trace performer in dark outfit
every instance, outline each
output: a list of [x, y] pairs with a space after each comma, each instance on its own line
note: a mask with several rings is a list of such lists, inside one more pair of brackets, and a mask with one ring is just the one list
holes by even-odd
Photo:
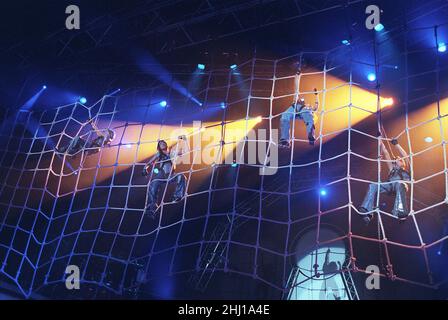
[[68, 145], [62, 146], [58, 148], [55, 148], [56, 151], [60, 153], [66, 153], [71, 156], [74, 156], [85, 147], [86, 143], [84, 139], [79, 136], [75, 136], [70, 142]]
[[74, 137], [68, 145], [57, 148], [55, 150], [60, 153], [66, 153], [71, 156], [76, 156], [76, 154], [82, 150], [86, 150], [88, 155], [97, 153], [101, 148], [110, 144], [114, 140], [115, 134], [114, 130], [109, 129], [101, 130], [94, 124], [92, 118], [88, 122], [83, 125], [84, 126], [90, 123], [97, 136], [95, 139], [90, 142], [88, 142], [83, 138], [79, 135]]
[[113, 141], [115, 137], [115, 133], [113, 130], [109, 129], [98, 129], [98, 128], [93, 121], [89, 121], [94, 130], [97, 135], [97, 138], [96, 138], [89, 143], [86, 147], [88, 155], [89, 154], [94, 154], [100, 151], [101, 148], [108, 145]]
[[145, 214], [149, 214], [153, 218], [157, 210], [157, 198], [161, 186], [167, 183], [176, 183], [176, 188], [174, 194], [174, 201], [177, 202], [184, 198], [186, 181], [184, 174], [174, 174], [176, 166], [177, 157], [188, 151], [188, 144], [185, 136], [180, 136], [176, 145], [169, 150], [167, 143], [163, 140], [159, 140], [157, 147], [157, 153], [152, 157], [150, 159], [143, 169], [142, 176], [148, 176], [152, 170], [153, 174], [149, 187], [147, 201], [145, 209]]
[[408, 156], [404, 149], [399, 145], [397, 139], [392, 139], [391, 143], [396, 146], [401, 156], [393, 160], [382, 140], [381, 143], [381, 151], [385, 158], [389, 171], [388, 180], [379, 184], [375, 183], [370, 184], [366, 195], [359, 209], [360, 213], [368, 213], [363, 215], [363, 219], [367, 225], [373, 217], [373, 213], [370, 213], [374, 208], [378, 191], [378, 187], [380, 188], [379, 192], [395, 196], [394, 206], [392, 212], [393, 215], [400, 219], [405, 219], [409, 215], [409, 211], [406, 197], [406, 193], [408, 189], [407, 182], [411, 180], [411, 175], [409, 170], [410, 166]]

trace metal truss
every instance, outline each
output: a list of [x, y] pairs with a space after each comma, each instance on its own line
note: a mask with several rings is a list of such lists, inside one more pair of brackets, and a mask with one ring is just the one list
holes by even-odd
[[348, 296], [349, 300], [360, 300], [352, 274], [353, 267], [351, 266], [352, 264], [352, 260], [348, 258], [347, 261], [349, 262], [344, 266], [345, 271], [342, 271], [341, 275], [343, 280], [346, 292]]
[[[249, 197], [243, 202], [236, 206], [235, 211], [227, 215], [225, 220], [217, 224], [206, 241], [205, 245], [201, 251], [198, 260], [198, 271], [191, 276], [189, 281], [196, 290], [203, 292], [206, 290], [216, 270], [221, 269], [230, 261], [227, 260], [229, 246], [230, 244], [228, 240], [247, 222], [260, 213], [252, 208], [253, 203], [259, 203], [259, 193]], [[281, 197], [277, 192], [281, 192], [289, 181], [285, 181], [283, 177], [279, 176], [270, 183], [270, 185], [276, 186], [275, 190], [271, 193], [262, 194], [262, 202], [266, 208], [275, 204]], [[296, 186], [294, 182], [314, 181], [317, 179], [311, 176], [307, 177], [301, 175], [299, 179], [291, 179], [292, 187]], [[336, 174], [341, 168], [335, 167], [330, 171]]]
[[344, 1], [338, 0], [231, 0], [227, 1], [215, 0], [145, 0], [133, 5], [128, 5], [117, 10], [108, 12], [86, 22], [81, 21], [81, 30], [67, 30], [63, 28], [47, 36], [35, 47], [31, 48], [29, 44], [19, 42], [8, 48], [2, 53], [15, 53], [17, 59], [21, 59], [21, 63], [28, 65], [36, 50], [44, 48], [50, 56], [68, 58], [82, 54], [88, 51], [118, 43], [125, 45], [131, 41], [139, 41], [154, 54], [166, 53], [179, 49], [193, 46], [279, 24], [284, 24], [308, 16], [345, 7], [365, 1], [361, 0]]
[[[229, 241], [239, 228], [259, 213], [251, 207], [253, 203], [258, 203], [259, 192], [249, 197], [243, 202], [236, 206], [235, 211], [227, 215], [225, 220], [217, 224], [209, 236], [203, 249], [201, 250], [198, 261], [198, 271], [191, 276], [189, 281], [195, 289], [204, 292], [207, 288], [216, 270], [223, 267], [226, 264], [227, 254], [229, 247]], [[268, 206], [274, 204], [279, 198], [278, 194], [268, 193], [263, 196], [262, 202]], [[279, 186], [275, 191], [279, 191], [284, 183], [284, 179], [279, 177], [271, 184]]]

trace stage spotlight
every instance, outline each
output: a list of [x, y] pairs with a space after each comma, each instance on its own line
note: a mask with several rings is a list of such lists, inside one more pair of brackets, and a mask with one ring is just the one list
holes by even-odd
[[112, 96], [116, 94], [122, 90], [119, 88], [117, 89], [107, 95]]
[[223, 102], [221, 102], [220, 105], [221, 108], [224, 109], [226, 108], [226, 104]]
[[424, 140], [426, 143], [430, 143], [433, 142], [433, 138], [429, 136], [427, 137], [425, 137]]
[[376, 76], [375, 73], [370, 73], [367, 75], [367, 79], [371, 82], [374, 82], [376, 80]]
[[231, 70], [235, 70], [237, 67], [237, 65], [236, 64], [232, 64], [230, 67]]
[[384, 30], [384, 25], [380, 23], [378, 24], [374, 27], [375, 31], [380, 32]]
[[158, 168], [154, 168], [153, 170], [154, 174], [158, 174], [159, 173], [159, 169]]
[[25, 102], [25, 104], [19, 110], [25, 112], [31, 110], [39, 98], [42, 94], [47, 88], [46, 85], [43, 85], [41, 89]]
[[392, 98], [387, 98], [385, 99], [384, 100], [384, 107], [392, 106], [394, 103], [394, 99]]
[[439, 249], [439, 251], [437, 251], [437, 255], [440, 256], [442, 255], [442, 253]]
[[79, 101], [81, 104], [86, 104], [87, 103], [87, 99], [85, 97], [81, 97], [80, 96]]
[[438, 52], [444, 53], [445, 51], [446, 53], [447, 48], [445, 43], [442, 42], [438, 44]]
[[125, 146], [126, 148], [131, 149], [132, 147], [132, 145], [130, 144], [125, 144]]
[[167, 105], [167, 101], [164, 100], [159, 103], [161, 107], [166, 107]]
[[345, 39], [346, 40], [342, 40], [342, 44], [348, 46], [351, 44], [350, 41]]
[[234, 168], [238, 166], [238, 165], [234, 159], [233, 162], [231, 166], [232, 167]]
[[197, 67], [199, 70], [205, 70], [205, 64], [198, 64]]
[[260, 116], [259, 115], [256, 119], [256, 123], [261, 123], [262, 121], [262, 117]]
[[398, 65], [384, 64], [381, 66], [384, 68], [397, 70], [399, 69]]
[[322, 188], [322, 190], [321, 188], [319, 192], [321, 196], [326, 196], [327, 195], [327, 191], [326, 190]]

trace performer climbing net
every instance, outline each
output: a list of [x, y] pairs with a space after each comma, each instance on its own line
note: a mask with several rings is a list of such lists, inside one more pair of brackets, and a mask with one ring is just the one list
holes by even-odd
[[[445, 280], [437, 271], [437, 253], [448, 236], [442, 233], [441, 210], [445, 208], [447, 179], [446, 140], [446, 105], [438, 83], [430, 95], [418, 99], [414, 94], [413, 79], [424, 75], [409, 72], [405, 54], [400, 69], [406, 75], [398, 81], [382, 82], [379, 61], [372, 65], [355, 62], [352, 49], [340, 48], [326, 53], [305, 52], [278, 60], [254, 58], [232, 70], [204, 71], [197, 87], [191, 90], [202, 106], [196, 105], [191, 97], [163, 85], [119, 95], [107, 95], [94, 104], [87, 106], [77, 103], [44, 110], [26, 111], [3, 111], [1, 129], [0, 249], [1, 273], [4, 279], [15, 284], [27, 298], [37, 292], [45, 295], [82, 293], [82, 297], [99, 298], [109, 295], [132, 296], [143, 284], [152, 283], [152, 294], [170, 298], [170, 290], [158, 287], [158, 278], [179, 275], [191, 275], [190, 285], [205, 291], [217, 270], [250, 276], [282, 294], [290, 290], [290, 274], [296, 263], [297, 234], [308, 228], [316, 229], [316, 238], [310, 252], [343, 240], [348, 254], [341, 271], [362, 271], [372, 264], [378, 265], [382, 276], [422, 286], [435, 286]], [[401, 224], [391, 213], [388, 197], [382, 195], [377, 199], [374, 222], [366, 228], [357, 211], [369, 183], [384, 181], [384, 159], [379, 158], [379, 141], [397, 138], [409, 154], [412, 175], [408, 197], [411, 215]], [[187, 191], [184, 199], [176, 204], [170, 200], [170, 187], [163, 188], [158, 215], [153, 219], [143, 214], [149, 179], [140, 176], [147, 159], [156, 151], [157, 140], [164, 139], [172, 146], [180, 128], [186, 133], [191, 149], [186, 155], [191, 161], [179, 165], [177, 170], [187, 177]], [[281, 114], [299, 95], [310, 103], [314, 101], [313, 88], [317, 88], [320, 103], [316, 125], [317, 140], [314, 147], [308, 144], [304, 126], [297, 120], [292, 125], [293, 142], [290, 149], [279, 149], [277, 164], [274, 157], [278, 141], [276, 134]], [[96, 154], [72, 156], [55, 152], [55, 147], [68, 144], [76, 135], [88, 140], [94, 135], [86, 122], [91, 118], [101, 129], [110, 128], [117, 132], [114, 141]], [[69, 264], [80, 268], [80, 291], [65, 291], [66, 268]], [[252, 164], [246, 160], [252, 142], [266, 142], [264, 158]], [[361, 65], [378, 73], [377, 84], [366, 84], [354, 70]], [[340, 237], [321, 238], [318, 231], [324, 226], [335, 226]], [[268, 165], [276, 174], [260, 175], [259, 169]], [[200, 162], [205, 151], [213, 157], [212, 163]], [[441, 71], [438, 65], [428, 70], [437, 75]], [[378, 136], [381, 126], [389, 134]], [[204, 136], [216, 139], [208, 145]], [[256, 138], [248, 134], [251, 129], [256, 130]], [[193, 120], [202, 120], [201, 125], [193, 125]], [[348, 49], [352, 59], [345, 59]]]

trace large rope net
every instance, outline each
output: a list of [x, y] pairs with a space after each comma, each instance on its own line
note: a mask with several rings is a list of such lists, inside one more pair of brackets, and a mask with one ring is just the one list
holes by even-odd
[[[375, 65], [358, 61], [353, 49], [345, 46], [328, 52], [306, 52], [276, 60], [253, 58], [233, 69], [208, 70], [197, 73], [194, 84], [189, 84], [191, 95], [175, 89], [179, 84], [172, 79], [169, 83], [106, 96], [90, 106], [79, 103], [31, 111], [3, 110], [1, 128], [0, 250], [1, 274], [5, 280], [17, 286], [26, 298], [35, 294], [97, 298], [135, 295], [143, 285], [156, 296], [170, 297], [172, 288], [158, 285], [157, 278], [185, 275], [192, 288], [206, 291], [218, 273], [245, 275], [262, 283], [282, 297], [291, 290], [291, 277], [301, 233], [312, 228], [316, 235], [309, 251], [321, 256], [335, 242], [346, 244], [340, 270], [362, 272], [371, 264], [378, 265], [383, 278], [434, 288], [445, 280], [437, 262], [447, 236], [443, 228], [447, 184], [446, 121], [447, 101], [443, 99], [443, 87], [440, 83], [441, 59], [434, 47], [434, 61], [409, 69], [407, 44], [398, 66], [384, 71], [400, 73], [398, 80], [382, 82], [381, 69], [388, 61], [375, 56]], [[379, 184], [387, 176], [386, 160], [380, 156], [380, 140], [393, 152], [392, 139], [397, 139], [409, 155], [411, 179], [407, 194], [410, 210], [407, 220], [401, 223], [391, 212], [393, 197], [377, 196], [373, 222], [366, 228], [358, 209], [369, 184]], [[186, 195], [181, 201], [173, 203], [171, 185], [165, 185], [159, 198], [160, 206], [154, 218], [144, 214], [149, 179], [141, 175], [142, 168], [157, 149], [157, 142], [163, 138], [171, 147], [180, 133], [186, 135], [190, 148], [183, 156], [189, 159], [176, 167], [186, 178]], [[296, 120], [291, 125], [293, 140], [289, 149], [277, 149], [280, 116], [300, 96], [308, 102], [315, 101], [314, 87], [318, 94], [319, 108], [316, 114], [316, 144], [309, 146], [303, 122]], [[112, 128], [117, 135], [111, 143], [92, 155], [81, 151], [74, 155], [55, 152], [55, 148], [68, 144], [77, 136], [90, 141], [96, 134], [86, 122], [90, 119], [101, 129]], [[66, 268], [69, 264], [80, 267], [80, 290], [65, 290]], [[366, 84], [354, 70], [361, 67], [376, 72], [377, 81]], [[432, 81], [431, 92], [416, 87], [415, 81], [426, 77]], [[252, 162], [247, 161], [255, 142], [262, 155]], [[338, 237], [321, 236], [320, 229], [328, 227], [337, 231]], [[260, 174], [267, 167], [273, 172]], [[310, 265], [309, 273], [319, 267]], [[206, 153], [212, 161], [203, 161]]]

